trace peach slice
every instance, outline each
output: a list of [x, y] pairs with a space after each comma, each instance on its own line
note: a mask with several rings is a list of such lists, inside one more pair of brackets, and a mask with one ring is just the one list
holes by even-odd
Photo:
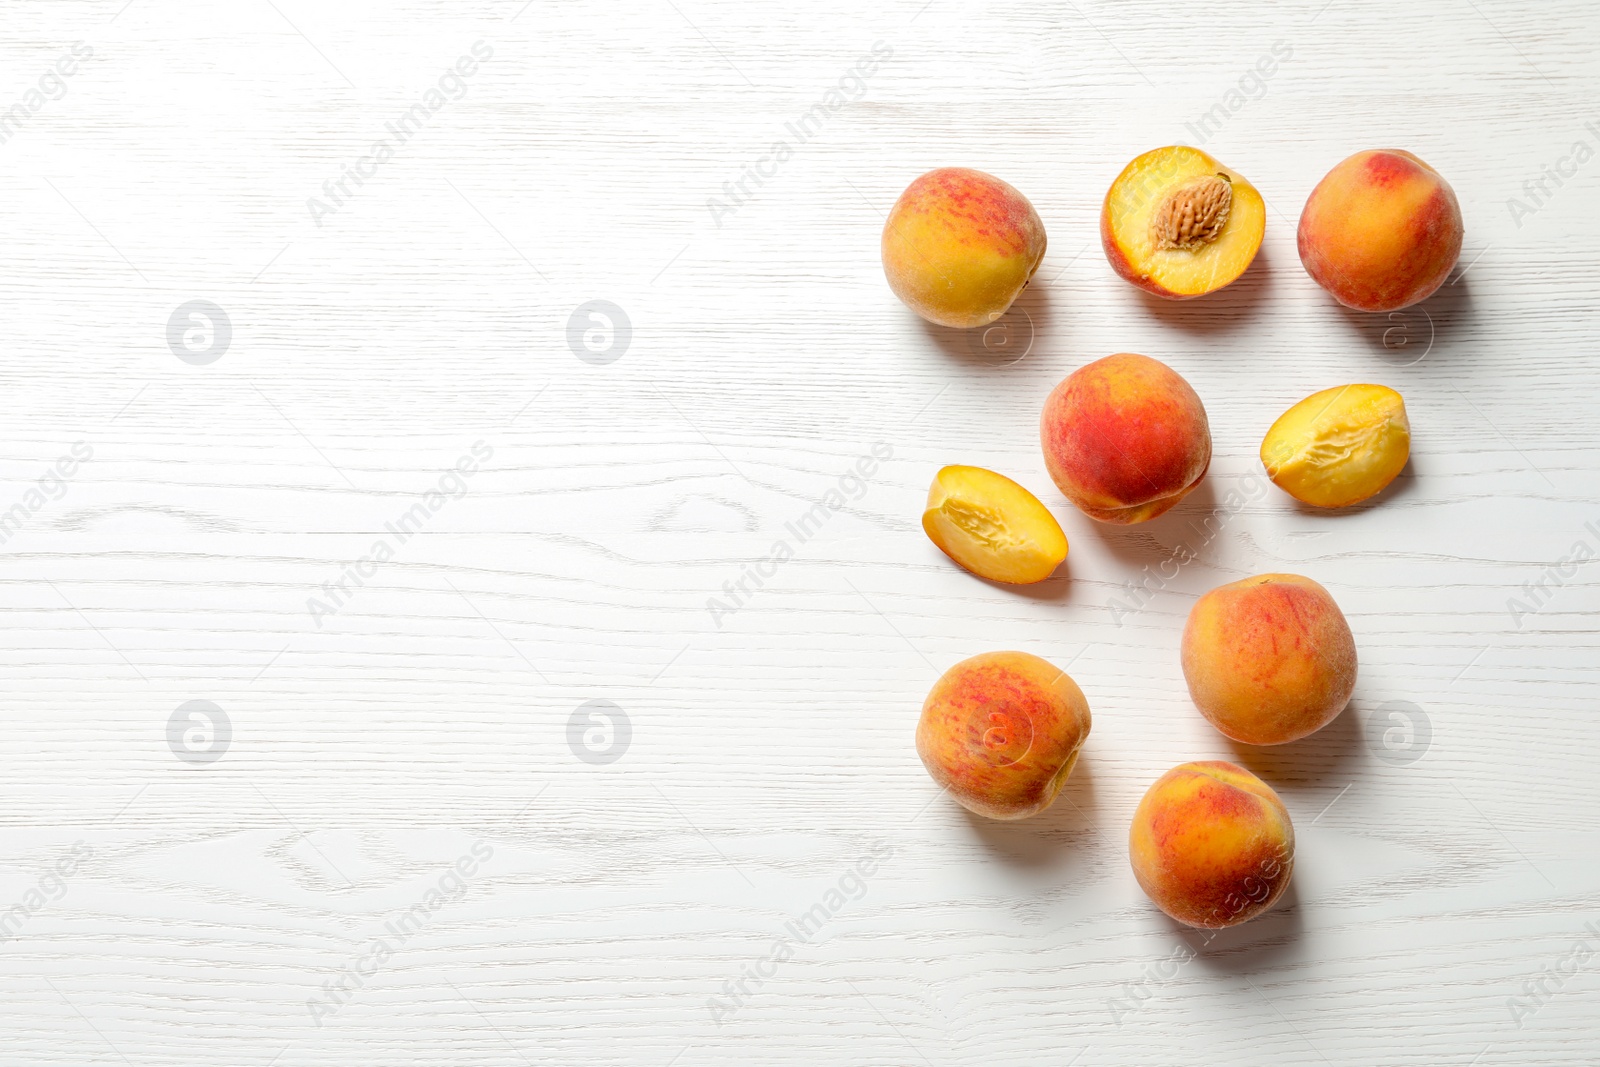
[[1068, 542], [1056, 518], [1030, 491], [1005, 476], [980, 467], [953, 465], [942, 468], [932, 483], [922, 521], [925, 532], [937, 547], [963, 568], [985, 579], [1012, 584], [1031, 584], [1048, 578], [1068, 554]]
[[1155, 295], [1173, 299], [1195, 298], [1222, 288], [1241, 276], [1256, 256], [1264, 233], [1266, 210], [1261, 194], [1244, 178], [1197, 148], [1173, 146], [1148, 151], [1131, 161], [1109, 188], [1101, 213], [1101, 240], [1109, 263], [1122, 278]]
[[1409, 456], [1410, 429], [1403, 399], [1397, 391], [1381, 385], [1355, 384], [1320, 391], [1292, 406], [1272, 424], [1259, 449], [1262, 462], [1273, 482], [1301, 502], [1322, 508], [1341, 508], [1364, 501], [1385, 489], [1403, 469]]

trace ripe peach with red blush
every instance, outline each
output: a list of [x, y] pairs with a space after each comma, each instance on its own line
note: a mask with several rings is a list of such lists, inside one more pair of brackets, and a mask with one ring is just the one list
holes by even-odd
[[1251, 745], [1275, 745], [1297, 740], [1325, 727], [1349, 702], [1357, 676], [1357, 650], [1349, 625], [1329, 592], [1314, 580], [1293, 574], [1263, 574], [1215, 588], [1200, 598], [1192, 608], [1180, 642], [1182, 667], [1193, 702], [1207, 720], [1230, 739]]
[[1150, 787], [1137, 807], [1129, 832], [1130, 860], [1138, 883], [1150, 899], [1168, 916], [1191, 927], [1217, 929], [1239, 925], [1269, 910], [1288, 887], [1294, 864], [1294, 832], [1287, 809], [1274, 791], [1247, 769], [1226, 761], [1202, 761], [1180, 765], [1167, 772]]
[[913, 181], [891, 209], [881, 240], [882, 262], [890, 287], [903, 302], [924, 319], [947, 327], [964, 328], [983, 326], [1000, 318], [1026, 286], [1044, 257], [1047, 242], [1043, 223], [1027, 198], [1004, 181], [977, 170], [951, 167], [932, 170]]
[[1006, 820], [1021, 819], [1045, 810], [1055, 800], [1075, 764], [1091, 726], [1090, 710], [1082, 691], [1066, 673], [1037, 656], [1020, 652], [993, 652], [972, 657], [953, 666], [938, 680], [926, 699], [916, 732], [916, 748], [930, 776], [966, 808], [985, 817]]
[[1359, 311], [1384, 312], [1401, 309], [1427, 298], [1440, 287], [1459, 258], [1465, 232], [1461, 211], [1452, 187], [1437, 171], [1408, 151], [1384, 149], [1359, 152], [1336, 165], [1310, 193], [1298, 226], [1298, 250], [1307, 273], [1341, 304]]
[[1062, 493], [1086, 514], [1102, 522], [1125, 524], [1147, 521], [1170, 509], [1199, 484], [1210, 464], [1212, 444], [1207, 417], [1198, 395], [1181, 376], [1161, 362], [1142, 355], [1125, 353], [1109, 356], [1081, 367], [1057, 386], [1046, 401], [1041, 418], [1041, 439], [1048, 472]]

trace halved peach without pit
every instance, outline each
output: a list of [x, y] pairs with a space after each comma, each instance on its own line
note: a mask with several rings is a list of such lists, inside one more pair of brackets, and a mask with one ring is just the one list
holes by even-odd
[[922, 525], [932, 542], [963, 568], [986, 579], [1012, 584], [1032, 584], [1048, 578], [1068, 554], [1068, 540], [1054, 516], [1028, 489], [998, 473], [972, 466], [953, 465], [942, 468], [932, 482]]
[[1148, 151], [1130, 162], [1113, 183], [1104, 200], [1101, 219], [1102, 244], [1109, 263], [1120, 276], [1150, 293], [1174, 300], [1204, 295], [1226, 286], [1243, 274], [1258, 253], [1264, 232], [1266, 208], [1261, 195], [1246, 179], [1195, 147], [1173, 146]]

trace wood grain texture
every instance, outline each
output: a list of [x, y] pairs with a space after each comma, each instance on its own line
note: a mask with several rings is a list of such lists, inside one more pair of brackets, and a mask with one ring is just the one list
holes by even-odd
[[[0, 114], [23, 107], [1, 147], [6, 423], [0, 438], [0, 541], [0, 758], [0, 1064], [580, 1064], [1581, 1065], [1600, 1057], [1600, 775], [1595, 701], [1600, 571], [1567, 561], [1579, 541], [1600, 553], [1595, 195], [1600, 147], [1600, 11], [1588, 2], [1001, 3], [781, 4], [652, 0], [608, 6], [525, 0], [18, 0], [0, 46]], [[1352, 622], [1363, 664], [1354, 704], [1331, 727], [1281, 753], [1230, 747], [1188, 705], [1176, 649], [1187, 608], [1206, 588], [1262, 570], [1299, 570], [1330, 588]], [[1085, 757], [1055, 809], [1023, 825], [984, 824], [936, 795], [910, 744], [922, 694], [958, 658], [1010, 646], [1069, 665], [1095, 712]], [[1098, 528], [1048, 488], [1035, 427], [1042, 397], [1075, 366], [1117, 350], [1149, 353], [1184, 373], [1208, 405], [1217, 454], [1206, 485], [1159, 521]], [[1127, 820], [1146, 785], [1175, 762], [1241, 758], [1282, 792], [1300, 850], [1290, 895], [1267, 917], [1203, 943], [1165, 920], [1138, 892], [1124, 855]], [[889, 294], [876, 258], [883, 213], [917, 173], [951, 163], [992, 171], [1027, 193], [1047, 224], [1051, 247], [999, 350], [919, 323]], [[1412, 149], [1452, 181], [1468, 221], [1462, 268], [1438, 297], [1392, 318], [1343, 313], [1300, 270], [1293, 221], [1319, 176], [1352, 151], [1381, 145]], [[1272, 211], [1258, 264], [1214, 298], [1167, 306], [1116, 280], [1097, 247], [1099, 199], [1127, 159], [1158, 144], [1190, 143], [1209, 112], [1204, 147], [1260, 187]], [[1403, 392], [1416, 436], [1411, 467], [1378, 503], [1341, 516], [1310, 514], [1261, 482], [1255, 451], [1266, 425], [1301, 396], [1359, 379]], [[1072, 539], [1069, 563], [1041, 588], [1002, 590], [951, 568], [916, 523], [929, 479], [947, 461], [991, 466], [1041, 491]], [[707, 610], [875, 445], [892, 457], [735, 612]], [[624, 308], [633, 332], [620, 359], [593, 365], [568, 345], [568, 317], [592, 299]], [[167, 320], [193, 299], [225, 309], [232, 343], [206, 366], [176, 358]], [[169, 718], [192, 699], [224, 709], [232, 739], [214, 763], [187, 763], [169, 743]], [[622, 709], [632, 738], [613, 763], [580, 760], [568, 723], [594, 699]], [[419, 103], [423, 110], [382, 163], [360, 164]], [[789, 942], [786, 925], [822, 906], [821, 932]], [[1248, 78], [1275, 45], [1290, 53], [1267, 79]], [[345, 578], [337, 612], [307, 606]]]

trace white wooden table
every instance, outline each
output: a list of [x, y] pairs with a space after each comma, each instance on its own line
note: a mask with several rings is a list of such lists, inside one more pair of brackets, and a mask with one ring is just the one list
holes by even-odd
[[[1600, 502], [1596, 269], [1600, 264], [1600, 11], [1589, 0], [1175, 5], [1144, 0], [1049, 3], [456, 0], [19, 0], [5, 6], [0, 92], [6, 417], [0, 435], [0, 574], [5, 626], [0, 833], [0, 1064], [297, 1065], [1571, 1065], [1600, 1063], [1600, 734], [1596, 693]], [[1363, 658], [1353, 705], [1321, 734], [1280, 751], [1237, 750], [1191, 709], [1178, 665], [1177, 636], [1193, 598], [1216, 584], [1272, 569], [1316, 577], [1346, 609]], [[983, 823], [937, 795], [911, 747], [922, 695], [955, 660], [1005, 647], [1068, 663], [1095, 712], [1087, 754], [1055, 809], [1021, 825]], [[1096, 527], [1048, 486], [1035, 425], [1045, 393], [1078, 364], [1123, 349], [1164, 359], [1207, 403], [1217, 454], [1207, 483], [1167, 517], [1129, 529]], [[1125, 826], [1142, 790], [1171, 764], [1240, 759], [1284, 795], [1300, 839], [1293, 890], [1269, 916], [1204, 942], [1154, 911], [1127, 868]], [[1293, 227], [1308, 190], [1340, 158], [1370, 146], [1414, 150], [1452, 181], [1468, 221], [1462, 267], [1438, 297], [1394, 317], [1345, 314], [1300, 269]], [[1051, 237], [1038, 280], [992, 343], [923, 326], [887, 291], [876, 252], [883, 215], [905, 183], [938, 164], [990, 170], [1030, 196]], [[1181, 306], [1148, 299], [1114, 277], [1097, 245], [1099, 199], [1128, 158], [1163, 143], [1199, 143], [1260, 187], [1273, 211], [1258, 264], [1226, 292]], [[1355, 380], [1403, 392], [1416, 434], [1411, 468], [1375, 507], [1312, 515], [1260, 480], [1256, 449], [1270, 420], [1309, 392]], [[1038, 490], [1072, 539], [1067, 567], [1041, 588], [1004, 590], [958, 571], [925, 540], [917, 519], [932, 472], [949, 461], [995, 467]], [[834, 489], [847, 499], [803, 542], [786, 531]], [[876, 448], [870, 479], [840, 481]]]

